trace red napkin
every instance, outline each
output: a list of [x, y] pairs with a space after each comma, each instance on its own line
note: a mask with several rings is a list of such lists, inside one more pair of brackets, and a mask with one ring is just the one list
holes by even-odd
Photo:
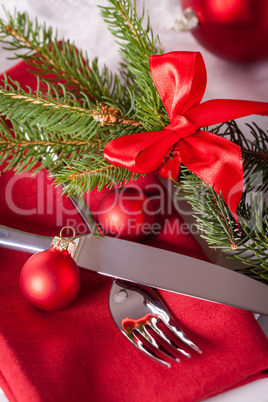
[[[0, 249], [1, 273], [0, 292], [0, 385], [10, 401], [31, 402], [115, 401], [124, 400], [191, 402], [198, 401], [266, 375], [263, 371], [268, 368], [268, 341], [251, 313], [242, 310], [161, 291], [162, 295], [187, 334], [203, 351], [202, 356], [192, 352], [192, 359], [182, 358], [180, 364], [175, 363], [168, 369], [148, 358], [131, 345], [120, 333], [114, 323], [109, 312], [108, 299], [112, 279], [82, 270], [82, 287], [77, 299], [70, 307], [62, 311], [46, 312], [38, 310], [29, 304], [21, 294], [18, 283], [21, 268], [29, 256], [23, 253]], [[66, 197], [62, 197], [60, 190], [53, 187], [46, 171], [41, 171], [37, 176], [25, 175], [15, 176], [10, 172], [4, 173], [0, 179], [1, 186], [0, 195], [1, 208], [0, 224], [36, 233], [53, 236], [58, 234], [61, 227], [67, 224], [75, 227], [77, 233], [83, 233], [86, 229]], [[146, 243], [201, 258], [206, 258], [196, 241], [186, 230], [186, 226], [174, 207], [170, 208], [168, 195], [155, 177], [147, 175], [145, 179], [140, 179], [137, 185], [150, 196], [161, 194], [165, 208], [164, 212], [156, 217], [162, 226], [161, 234], [148, 236]], [[24, 63], [20, 63], [8, 74], [26, 84], [32, 85], [32, 79]], [[95, 190], [85, 198], [94, 212], [108, 190], [99, 193]]]

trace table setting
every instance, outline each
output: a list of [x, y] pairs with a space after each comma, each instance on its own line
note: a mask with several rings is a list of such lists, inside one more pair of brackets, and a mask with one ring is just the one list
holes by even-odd
[[[267, 114], [268, 60], [261, 47], [249, 54], [253, 60], [230, 61], [238, 52], [231, 52], [227, 59], [215, 54], [189, 32], [178, 30], [181, 9], [192, 6], [194, 2], [168, 0], [157, 2], [146, 0], [144, 6], [149, 13], [155, 40], [158, 34], [164, 51], [156, 52], [158, 40], [150, 49], [150, 28], [144, 31], [138, 24], [144, 2], [112, 1], [40, 1], [26, 0], [19, 2], [7, 0], [0, 18], [10, 23], [1, 24], [1, 86], [0, 101], [2, 146], [8, 143], [10, 148], [1, 148], [1, 167], [0, 258], [1, 262], [0, 331], [0, 402], [117, 400], [213, 402], [256, 400], [266, 402], [268, 389], [268, 327], [267, 323], [268, 307], [266, 231], [267, 215], [263, 207], [263, 225], [258, 215], [261, 203], [265, 204], [265, 170], [260, 198], [256, 191], [257, 204], [248, 209], [245, 194], [257, 176], [259, 166], [267, 165]], [[248, 133], [243, 134], [234, 123], [226, 123], [231, 135], [225, 138], [211, 128], [231, 120], [239, 121], [247, 131], [255, 121], [255, 139], [259, 135], [264, 144], [258, 167], [242, 160]], [[230, 259], [220, 254], [226, 236], [231, 245], [229, 253], [239, 251], [243, 236], [252, 239], [256, 231], [256, 254], [261, 262], [258, 266], [249, 246], [246, 256]], [[123, 67], [126, 89], [106, 72], [98, 74], [104, 64], [115, 75]], [[251, 278], [243, 273], [243, 258], [256, 265]], [[210, 219], [214, 222], [215, 238], [199, 228]], [[93, 179], [86, 178], [85, 167], [89, 160], [96, 175]], [[22, 49], [29, 55], [15, 60], [6, 59]], [[192, 215], [200, 217], [200, 207], [207, 215], [202, 222]], [[57, 41], [46, 27], [51, 25], [57, 33]], [[41, 35], [37, 34], [43, 21], [47, 24]], [[241, 213], [243, 208], [252, 212], [251, 218]], [[31, 21], [39, 21], [31, 26], [23, 12], [27, 12]], [[216, 199], [218, 210], [210, 209]], [[72, 76], [73, 63], [79, 67]], [[42, 41], [50, 43], [47, 48], [40, 45]], [[15, 6], [19, 17], [13, 19]], [[120, 66], [123, 56], [127, 65]], [[107, 28], [107, 21], [116, 38]], [[243, 139], [237, 140], [235, 130]]]

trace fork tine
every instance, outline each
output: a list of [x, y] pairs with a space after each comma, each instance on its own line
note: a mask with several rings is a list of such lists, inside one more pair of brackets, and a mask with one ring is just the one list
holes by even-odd
[[[156, 319], [152, 319], [151, 322], [155, 330], [161, 339], [162, 339], [170, 345], [170, 347], [174, 349], [182, 354], [188, 358], [191, 358], [191, 355], [187, 352], [178, 346], [173, 340], [168, 337], [167, 336], [157, 324], [158, 324], [158, 320]], [[165, 325], [166, 325], [164, 322], [162, 323]]]
[[171, 364], [166, 361], [163, 359], [157, 356], [157, 354], [146, 346], [136, 335], [135, 337], [136, 341], [135, 345], [143, 352], [148, 356], [152, 358], [158, 362], [162, 364], [163, 364], [169, 368], [171, 367]]
[[181, 329], [177, 327], [176, 323], [171, 319], [168, 321], [170, 322], [164, 321], [164, 323], [166, 326], [175, 336], [176, 337], [191, 348], [200, 354], [202, 354], [202, 352], [197, 345], [194, 344], [186, 335]]
[[[191, 356], [187, 347], [191, 348], [201, 354], [201, 350], [191, 341], [187, 337], [173, 319], [170, 312], [160, 297], [151, 289], [144, 289], [137, 285], [125, 283], [124, 281], [115, 280], [110, 294], [109, 303], [111, 313], [115, 322], [123, 335], [137, 348], [146, 355], [163, 364], [168, 367], [171, 367], [171, 359], [180, 363], [179, 352], [188, 358]], [[122, 294], [124, 297], [118, 297]], [[184, 343], [186, 347], [184, 351]]]
[[153, 337], [148, 332], [143, 326], [143, 331], [140, 329], [136, 328], [133, 330], [133, 334], [135, 339], [135, 344], [138, 348], [149, 356], [168, 367], [169, 369], [172, 365], [167, 361], [170, 359], [177, 360], [175, 361], [179, 362], [179, 359], [175, 359], [172, 355], [170, 355], [168, 351], [159, 348], [158, 344], [157, 343]]
[[[151, 324], [147, 324], [144, 328], [144, 330], [147, 336], [151, 339], [151, 343], [158, 349], [160, 350], [167, 355], [167, 357], [179, 363], [180, 361], [181, 360], [177, 357], [173, 356], [171, 352], [166, 348], [165, 343], [166, 343], [164, 338], [161, 338], [161, 337]], [[154, 336], [158, 334], [159, 335], [160, 341], [157, 340]], [[151, 334], [148, 330], [149, 327], [152, 332]], [[171, 346], [171, 350], [172, 348], [171, 344], [167, 342], [169, 346]], [[176, 350], [175, 348], [175, 352], [176, 354]]]

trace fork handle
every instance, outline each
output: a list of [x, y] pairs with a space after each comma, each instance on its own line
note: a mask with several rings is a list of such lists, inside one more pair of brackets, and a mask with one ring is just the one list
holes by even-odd
[[13, 229], [4, 226], [0, 226], [0, 247], [14, 250], [21, 251], [33, 254], [37, 252], [42, 251], [49, 248], [52, 240], [52, 238], [28, 233]]

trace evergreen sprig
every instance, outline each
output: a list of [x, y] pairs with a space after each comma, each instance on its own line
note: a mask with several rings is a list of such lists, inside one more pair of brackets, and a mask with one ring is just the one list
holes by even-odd
[[[98, 131], [99, 121], [92, 110], [88, 109], [88, 100], [86, 99], [82, 105], [69, 93], [63, 88], [62, 95], [58, 93], [56, 88], [48, 84], [48, 90], [45, 97], [39, 89], [35, 93], [27, 92], [10, 80], [5, 82], [5, 87], [0, 90], [0, 114], [10, 121], [9, 127], [2, 119], [0, 146], [1, 157], [2, 161], [7, 161], [6, 169], [14, 168], [18, 172], [30, 170], [37, 166], [37, 171], [41, 168], [58, 168], [63, 163], [62, 158], [74, 159], [78, 158], [85, 153], [96, 152], [103, 147], [101, 142], [105, 142], [105, 135], [102, 130]], [[41, 165], [36, 164], [41, 161]]]
[[155, 88], [153, 80], [150, 72], [149, 57], [158, 54], [162, 53], [159, 37], [155, 38], [150, 22], [149, 16], [147, 14], [147, 20], [144, 6], [140, 17], [136, 11], [136, 3], [129, 0], [110, 0], [111, 7], [101, 7], [102, 15], [107, 24], [109, 29], [116, 38], [120, 46], [119, 52], [123, 58], [124, 63], [133, 82], [135, 90], [135, 115], [137, 120], [141, 122], [146, 131], [151, 131], [160, 130], [167, 125], [169, 120], [161, 99]]
[[239, 228], [223, 200], [212, 188], [204, 183], [184, 166], [182, 170], [182, 176], [179, 182], [183, 190], [183, 195], [193, 207], [197, 227], [200, 231], [201, 237], [205, 238], [210, 247], [221, 249], [226, 257], [238, 260], [245, 264], [245, 268], [236, 269], [254, 278], [258, 277], [266, 281], [268, 280], [268, 220], [266, 196], [268, 189], [268, 134], [259, 128], [256, 124], [248, 125], [252, 135], [251, 139], [246, 138], [236, 122], [232, 121], [223, 124], [212, 130], [222, 136], [230, 139], [241, 146], [243, 159], [244, 173], [244, 186], [243, 195], [237, 211], [239, 222]]
[[[102, 109], [89, 109], [91, 102], [87, 97], [82, 105], [77, 99], [63, 87], [61, 95], [53, 85], [47, 83], [48, 89], [44, 95], [39, 89], [34, 93], [24, 91], [20, 86], [9, 79], [5, 84], [5, 88], [0, 91], [0, 114], [10, 121], [12, 128], [2, 122], [0, 149], [2, 161], [7, 160], [6, 169], [14, 168], [17, 173], [34, 169], [38, 171], [43, 167], [55, 172], [56, 182], [64, 185], [69, 194], [77, 194], [78, 190], [82, 193], [90, 191], [98, 184], [100, 190], [105, 185], [111, 186], [116, 182], [121, 183], [127, 181], [133, 176], [132, 172], [122, 168], [117, 168], [107, 163], [103, 157], [103, 149], [105, 145], [111, 138], [111, 134], [107, 135], [107, 127], [110, 123], [105, 121], [105, 129], [102, 124], [105, 119], [116, 118], [117, 114], [104, 113]], [[113, 125], [113, 134], [116, 130], [120, 131], [121, 124], [130, 130], [136, 130], [129, 121], [122, 123]]]
[[[3, 124], [0, 145], [2, 159], [7, 161], [6, 169], [15, 167], [17, 172], [27, 171], [37, 166], [37, 171], [42, 166], [58, 173], [66, 161], [80, 161], [76, 168], [76, 172], [79, 166], [82, 179], [87, 177], [84, 172], [90, 172], [91, 166], [88, 160], [93, 160], [95, 155], [102, 155], [105, 144], [113, 138], [138, 131], [141, 124], [136, 120], [134, 109], [135, 103], [133, 93], [124, 85], [116, 74], [112, 74], [105, 65], [101, 72], [96, 58], [90, 64], [88, 58], [69, 41], [59, 40], [52, 30], [44, 25], [40, 25], [37, 20], [33, 25], [26, 13], [15, 13], [14, 17], [7, 12], [8, 22], [0, 21], [0, 40], [5, 43], [6, 48], [15, 52], [15, 58], [23, 58], [29, 65], [30, 71], [39, 78], [37, 92], [25, 91], [19, 84], [14, 82], [9, 78], [4, 81], [4, 88], [0, 90], [0, 114], [8, 119], [12, 125], [11, 129]], [[129, 177], [131, 173], [121, 168], [125, 171], [124, 176]], [[123, 174], [115, 175], [120, 181]], [[111, 181], [114, 182], [113, 176], [109, 176]], [[84, 185], [90, 182], [85, 179]], [[85, 154], [90, 159], [84, 158]], [[98, 184], [97, 179], [93, 183]], [[88, 190], [92, 189], [91, 185]]]
[[67, 86], [73, 86], [75, 90], [84, 91], [91, 97], [88, 86], [88, 79], [90, 75], [88, 60], [84, 60], [82, 53], [77, 50], [69, 41], [63, 41], [59, 42], [52, 29], [38, 23], [38, 19], [33, 24], [27, 14], [16, 12], [14, 16], [7, 12], [8, 22], [0, 21], [1, 34], [0, 39], [5, 45], [5, 49], [10, 50], [15, 53], [13, 58], [21, 58], [27, 62], [32, 68], [31, 69], [35, 74], [46, 75], [46, 80], [57, 81], [60, 76]]
[[246, 137], [244, 133], [235, 121], [229, 121], [231, 122], [224, 123], [211, 130], [211, 131], [228, 139], [241, 147], [243, 158], [244, 182], [247, 192], [255, 190], [266, 192], [268, 191], [268, 132], [266, 132], [255, 123], [249, 124], [247, 122], [246, 127], [249, 131], [249, 135]]
[[45, 80], [53, 83], [56, 88], [60, 91], [62, 90], [62, 83], [68, 91], [73, 93], [76, 99], [87, 97], [93, 104], [101, 103], [117, 108], [122, 115], [122, 119], [131, 108], [132, 102], [128, 88], [123, 85], [119, 77], [115, 74], [111, 73], [105, 65], [100, 72], [98, 65], [98, 60], [95, 58], [90, 64], [87, 54], [78, 49], [74, 44], [64, 38], [58, 39], [57, 34], [50, 28], [45, 25], [40, 25], [37, 20], [33, 24], [27, 14], [16, 12], [14, 16], [7, 12], [7, 21], [0, 20], [0, 41], [5, 44], [5, 49], [10, 50], [14, 52], [14, 58], [19, 58], [25, 60], [29, 65], [29, 71], [40, 77], [41, 80]]
[[[28, 93], [9, 79], [0, 95], [0, 113], [14, 123], [13, 133], [17, 138], [11, 141], [10, 132], [3, 130], [3, 137], [1, 146], [2, 154], [9, 162], [6, 168], [12, 168], [17, 164], [16, 168], [19, 172], [31, 169], [41, 160], [41, 166], [54, 170], [58, 181], [62, 184], [67, 180], [69, 191], [75, 188], [76, 179], [72, 185], [68, 179], [76, 176], [61, 174], [60, 170], [64, 165], [63, 160], [68, 161], [69, 170], [72, 166], [71, 159], [75, 164], [76, 175], [80, 174], [81, 187], [90, 191], [93, 185], [102, 185], [104, 176], [108, 185], [115, 181], [121, 184], [123, 178], [128, 181], [132, 173], [123, 168], [117, 169], [110, 167], [105, 169], [105, 175], [96, 174], [97, 168], [90, 163], [96, 155], [101, 156], [106, 143], [117, 137], [151, 129], [158, 129], [166, 125], [168, 120], [160, 98], [154, 87], [149, 68], [148, 57], [161, 51], [157, 45], [148, 18], [147, 26], [143, 29], [144, 13], [140, 18], [129, 0], [111, 2], [114, 10], [106, 8], [106, 18], [114, 35], [121, 31], [116, 28], [124, 21], [125, 28], [119, 36], [122, 43], [121, 52], [124, 58], [121, 79], [115, 74], [111, 74], [106, 66], [100, 72], [96, 58], [90, 66], [88, 58], [71, 43], [57, 38], [52, 29], [38, 23], [33, 24], [25, 13], [7, 14], [8, 22], [0, 21], [1, 39], [7, 48], [15, 53], [15, 57], [24, 59], [29, 65], [32, 72], [39, 77], [41, 84], [36, 93]], [[41, 159], [45, 146], [49, 151]], [[158, 113], [162, 107], [164, 113]], [[20, 128], [16, 127], [19, 120]]]
[[[62, 85], [62, 94], [59, 94], [56, 88], [48, 84], [46, 94], [43, 94], [39, 89], [34, 93], [25, 91], [17, 84], [9, 79], [9, 81], [4, 81], [5, 87], [0, 90], [0, 114], [9, 120], [16, 120], [22, 123], [30, 122], [29, 125], [33, 127], [37, 125], [46, 130], [60, 132], [63, 137], [66, 133], [73, 138], [77, 137], [82, 138], [90, 133], [94, 133], [96, 122], [94, 118], [96, 111], [91, 109], [91, 105], [88, 99], [84, 98], [83, 104], [79, 103], [71, 93], [67, 92]], [[89, 126], [93, 124], [93, 129]]]
[[[131, 179], [136, 179], [141, 175], [134, 174], [126, 169], [108, 164], [102, 155], [96, 155], [92, 156], [85, 156], [80, 160], [73, 161], [71, 165], [66, 164], [55, 176], [55, 184], [58, 186], [64, 184], [64, 193], [71, 195], [84, 194], [90, 190], [94, 189], [97, 185], [100, 191], [106, 186], [111, 189], [115, 183], [126, 184]], [[83, 169], [86, 164], [87, 169]]]

